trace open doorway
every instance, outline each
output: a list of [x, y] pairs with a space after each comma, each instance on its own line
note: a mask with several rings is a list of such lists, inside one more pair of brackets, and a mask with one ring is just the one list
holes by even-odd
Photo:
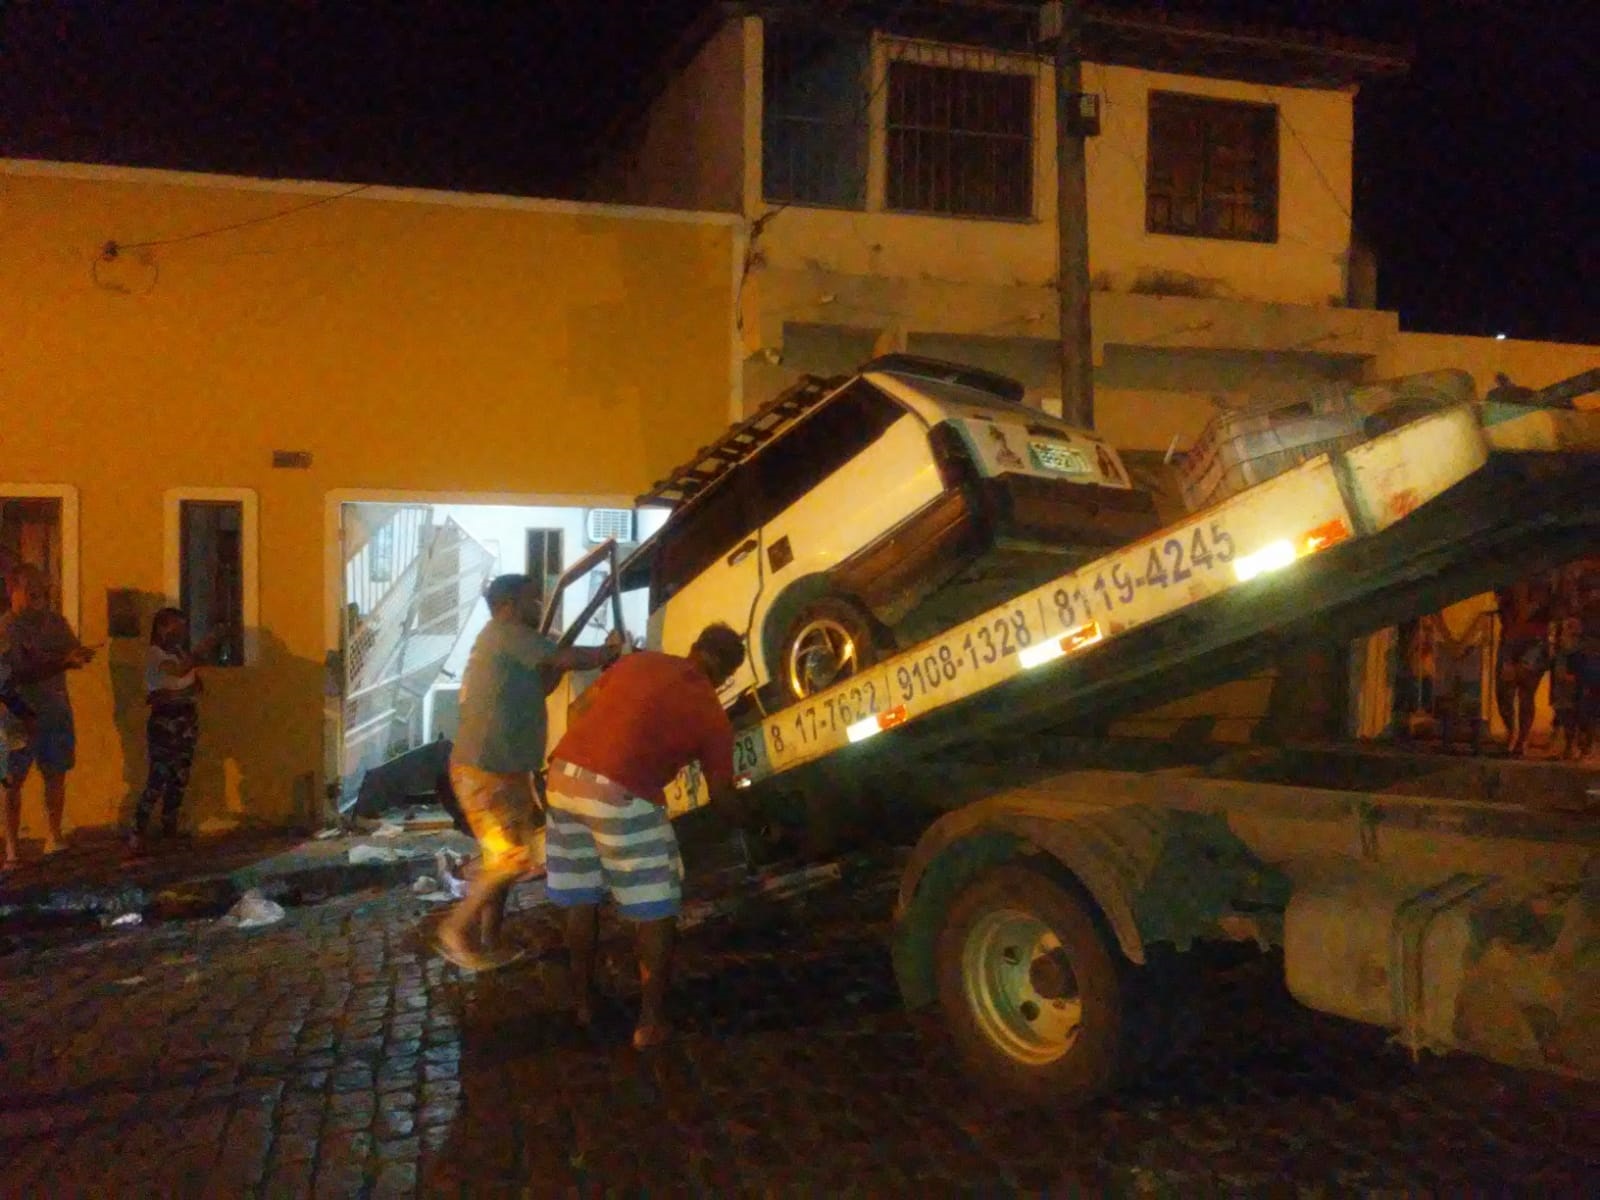
[[31, 565], [41, 571], [49, 585], [50, 607], [59, 613], [63, 607], [63, 577], [62, 500], [56, 497], [0, 495], [0, 577], [4, 577], [14, 566]]
[[[342, 573], [341, 636], [343, 661], [340, 780], [341, 810], [353, 810], [368, 772], [393, 762], [392, 773], [416, 780], [407, 786], [422, 799], [443, 767], [459, 723], [460, 682], [472, 644], [489, 618], [482, 590], [494, 575], [528, 573], [553, 597], [556, 579], [598, 544], [613, 537], [624, 555], [659, 525], [662, 511], [570, 506], [355, 501], [341, 505]], [[598, 567], [560, 596], [552, 626], [565, 630], [604, 584], [605, 567]], [[602, 606], [576, 635], [577, 644], [598, 645], [613, 626], [610, 606]], [[631, 635], [642, 635], [647, 617], [643, 592], [625, 597], [623, 618]], [[398, 770], [402, 756], [414, 762], [417, 769]]]

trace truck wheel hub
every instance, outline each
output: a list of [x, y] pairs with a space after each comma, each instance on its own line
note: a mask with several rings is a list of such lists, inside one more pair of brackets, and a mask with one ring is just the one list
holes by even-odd
[[1016, 1061], [1042, 1067], [1064, 1056], [1076, 1040], [1083, 1013], [1075, 978], [1062, 944], [1048, 925], [1029, 912], [997, 908], [977, 919], [965, 940], [962, 967], [965, 996], [978, 1026], [995, 1046]]

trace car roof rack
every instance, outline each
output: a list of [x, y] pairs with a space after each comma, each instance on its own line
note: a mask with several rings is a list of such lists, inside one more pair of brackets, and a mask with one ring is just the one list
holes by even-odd
[[874, 358], [858, 368], [860, 373], [879, 372], [905, 375], [969, 387], [1012, 402], [1021, 403], [1025, 400], [1025, 386], [1017, 380], [984, 369], [906, 353], [891, 353]]
[[825, 377], [805, 375], [795, 384], [763, 405], [748, 418], [732, 426], [717, 440], [700, 448], [688, 462], [676, 468], [636, 498], [636, 505], [676, 508], [700, 494], [847, 382], [850, 376]]

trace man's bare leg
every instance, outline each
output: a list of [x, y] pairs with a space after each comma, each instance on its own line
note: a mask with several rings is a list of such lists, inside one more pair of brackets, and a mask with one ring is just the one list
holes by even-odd
[[[511, 875], [492, 875], [480, 870], [473, 878], [466, 897], [440, 922], [438, 939], [447, 956], [460, 965], [474, 958], [487, 960], [492, 952], [491, 946], [479, 942], [486, 911], [492, 912], [500, 907], [515, 877]], [[476, 969], [498, 964], [485, 961]]]
[[640, 1050], [665, 1042], [670, 1031], [665, 1012], [665, 1000], [669, 981], [675, 929], [675, 918], [669, 917], [656, 920], [641, 922], [638, 928], [638, 950], [642, 996], [639, 1022], [634, 1035], [634, 1046]]
[[570, 977], [575, 1019], [580, 1026], [587, 1027], [593, 1022], [594, 974], [598, 940], [598, 907], [594, 905], [577, 905], [568, 910], [566, 919]]
[[1516, 735], [1517, 719], [1516, 704], [1517, 688], [1514, 680], [1507, 680], [1497, 675], [1494, 693], [1496, 707], [1506, 731], [1508, 742], [1508, 753], [1517, 754]]
[[7, 782], [4, 788], [4, 824], [5, 864], [9, 866], [17, 864], [20, 858], [19, 846], [21, 811], [21, 782], [14, 785]]
[[508, 904], [510, 885], [501, 892], [498, 903], [486, 903], [481, 911], [479, 921], [479, 934], [481, 947], [487, 952], [492, 952], [499, 946], [506, 908]]
[[1528, 750], [1528, 740], [1531, 733], [1535, 714], [1535, 701], [1539, 680], [1535, 679], [1531, 684], [1525, 681], [1519, 682], [1517, 693], [1519, 705], [1517, 716], [1517, 734], [1516, 739], [1517, 753], [1526, 754]]
[[44, 788], [44, 798], [47, 826], [46, 852], [51, 853], [64, 848], [64, 837], [62, 827], [66, 797], [66, 778], [64, 773], [43, 772]]

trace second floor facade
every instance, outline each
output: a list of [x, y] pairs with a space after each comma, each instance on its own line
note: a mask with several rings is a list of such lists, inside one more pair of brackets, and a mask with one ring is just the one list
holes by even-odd
[[[595, 178], [601, 199], [736, 212], [755, 224], [759, 266], [982, 285], [1048, 287], [1056, 276], [1056, 81], [1048, 47], [1025, 29], [996, 29], [986, 45], [933, 39], [910, 26], [820, 18], [812, 6], [766, 5], [754, 16], [735, 10], [701, 38]], [[1091, 282], [1097, 291], [1213, 298], [1327, 307], [1359, 301], [1365, 289], [1351, 227], [1354, 96], [1361, 78], [1402, 68], [1398, 55], [1377, 48], [1282, 40], [1092, 11], [1085, 30], [1082, 89], [1099, 99], [1099, 133], [1086, 141]]]

